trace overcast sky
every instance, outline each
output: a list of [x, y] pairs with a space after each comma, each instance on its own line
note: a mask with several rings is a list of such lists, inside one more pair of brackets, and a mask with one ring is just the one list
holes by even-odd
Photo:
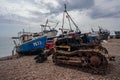
[[[41, 31], [40, 28], [40, 24], [44, 24], [47, 19], [54, 22], [59, 22], [57, 29], [61, 27], [62, 19], [62, 15], [64, 10], [64, 6], [65, 2], [67, 5], [67, 9], [69, 13], [73, 19], [79, 27], [79, 28], [82, 32], [86, 32], [91, 31], [91, 28], [95, 29], [93, 30], [98, 30], [98, 26], [100, 26], [111, 31], [118, 30], [120, 31], [120, 0], [0, 0], [0, 36], [17, 36], [17, 34], [20, 30], [21, 32], [24, 27], [25, 31], [36, 32]], [[66, 27], [68, 27], [67, 24], [68, 21], [66, 21]], [[73, 29], [75, 28], [74, 26]]]

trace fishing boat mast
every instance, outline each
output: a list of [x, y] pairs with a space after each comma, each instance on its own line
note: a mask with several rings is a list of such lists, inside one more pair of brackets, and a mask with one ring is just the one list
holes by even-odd
[[65, 9], [63, 13], [62, 28], [61, 31], [62, 29], [62, 34], [64, 34], [64, 30], [63, 32], [64, 28], [64, 24], [65, 20], [64, 21], [65, 17], [65, 13], [67, 18], [68, 18], [70, 29], [71, 32], [73, 32], [70, 21], [72, 21], [72, 22], [76, 28], [76, 32], [80, 32], [80, 29], [78, 27], [69, 14], [66, 9], [66, 4], [64, 4]]

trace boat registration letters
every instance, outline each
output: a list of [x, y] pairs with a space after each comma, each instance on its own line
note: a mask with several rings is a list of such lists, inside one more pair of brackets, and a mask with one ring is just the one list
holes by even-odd
[[41, 44], [41, 41], [39, 41], [32, 44], [35, 46], [37, 46]]

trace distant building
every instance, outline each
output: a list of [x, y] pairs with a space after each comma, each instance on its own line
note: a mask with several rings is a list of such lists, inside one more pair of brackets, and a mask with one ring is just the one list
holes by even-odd
[[120, 37], [120, 31], [115, 31], [115, 38], [119, 39]]

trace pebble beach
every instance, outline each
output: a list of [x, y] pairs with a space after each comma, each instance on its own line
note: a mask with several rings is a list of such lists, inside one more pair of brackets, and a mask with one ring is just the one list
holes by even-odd
[[19, 58], [15, 58], [8, 60], [1, 60], [0, 63], [0, 80], [120, 80], [120, 40], [118, 39], [111, 39], [104, 43], [103, 42], [103, 46], [106, 47], [110, 55], [116, 56], [115, 57], [115, 61], [110, 62], [108, 66], [108, 70], [103, 74], [97, 74], [93, 73], [91, 69], [87, 68], [85, 68], [74, 66], [64, 65], [60, 66], [56, 65], [52, 62], [52, 59], [50, 55], [48, 58], [48, 60], [43, 63], [36, 63], [34, 59], [35, 55], [33, 56], [24, 56]]

